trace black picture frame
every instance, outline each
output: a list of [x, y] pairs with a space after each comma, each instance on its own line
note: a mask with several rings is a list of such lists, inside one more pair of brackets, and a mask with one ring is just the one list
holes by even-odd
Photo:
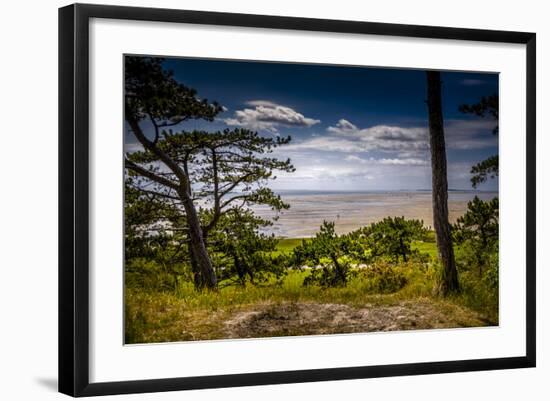
[[[536, 34], [531, 33], [394, 24], [195, 11], [79, 4], [59, 8], [59, 391], [72, 396], [84, 396], [165, 391], [351, 379], [534, 367], [536, 363], [535, 269], [536, 219], [535, 189], [536, 99]], [[89, 382], [89, 232], [89, 183], [88, 179], [89, 167], [89, 99], [88, 67], [89, 57], [89, 22], [91, 18], [150, 21], [310, 31], [493, 42], [522, 44], [526, 45], [526, 150], [527, 154], [526, 231], [526, 355], [515, 357], [387, 365], [221, 375], [94, 383]]]

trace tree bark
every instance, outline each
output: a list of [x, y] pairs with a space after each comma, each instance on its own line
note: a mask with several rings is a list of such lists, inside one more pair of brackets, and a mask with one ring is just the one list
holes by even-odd
[[447, 166], [441, 96], [441, 84], [440, 73], [435, 71], [427, 71], [427, 92], [428, 102], [430, 143], [432, 174], [432, 198], [433, 218], [439, 255], [443, 266], [443, 275], [439, 289], [442, 296], [459, 290], [459, 284], [454, 255], [450, 225], [448, 219], [448, 197]]
[[338, 259], [335, 255], [331, 255], [331, 258], [333, 262], [335, 269], [335, 280], [334, 284], [338, 285], [339, 284], [344, 285], [344, 287], [347, 283], [347, 278], [343, 268], [342, 267], [338, 261]]
[[233, 255], [234, 264], [237, 274], [239, 278], [240, 285], [244, 287], [246, 283], [246, 270], [242, 264], [235, 251]]
[[199, 268], [194, 252], [192, 244], [189, 239], [187, 243], [190, 261], [191, 269], [193, 276], [193, 280], [194, 286], [196, 290], [201, 290], [204, 286], [202, 278], [201, 270]]
[[406, 248], [402, 237], [399, 238], [400, 246], [400, 251], [404, 262], [406, 263], [407, 261], [407, 246]]
[[196, 263], [201, 275], [201, 285], [210, 289], [215, 289], [217, 286], [217, 278], [207, 251], [198, 214], [192, 200], [184, 191], [180, 191], [179, 195], [183, 202], [183, 204], [186, 214], [186, 219], [189, 226], [189, 244], [192, 263]]
[[[159, 183], [175, 190], [182, 202], [186, 213], [186, 219], [189, 226], [189, 245], [192, 267], [194, 275], [198, 270], [201, 274], [200, 283], [200, 288], [217, 289], [217, 280], [216, 275], [206, 248], [206, 244], [201, 227], [200, 220], [191, 196], [191, 190], [188, 175], [180, 167], [175, 160], [171, 158], [158, 147], [155, 142], [150, 141], [143, 132], [137, 120], [127, 113], [126, 119], [132, 131], [140, 143], [148, 150], [157, 156], [174, 174], [179, 182], [176, 183], [128, 161], [126, 161], [128, 167], [132, 169], [139, 174]], [[195, 276], [195, 286], [199, 281]]]

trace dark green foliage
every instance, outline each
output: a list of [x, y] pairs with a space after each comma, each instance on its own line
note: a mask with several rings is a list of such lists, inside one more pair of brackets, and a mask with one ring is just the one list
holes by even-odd
[[465, 305], [478, 311], [484, 314], [492, 324], [498, 324], [499, 320], [499, 258], [498, 249], [494, 249], [490, 252], [485, 252], [483, 257], [484, 261], [483, 269], [481, 272], [475, 267], [478, 262], [478, 249], [467, 242], [461, 246], [457, 254], [457, 265], [460, 271], [461, 284], [464, 290], [463, 295]]
[[[218, 281], [209, 251], [214, 251], [219, 260], [220, 249], [211, 249], [210, 236], [219, 238], [226, 234], [217, 224], [222, 220], [232, 219], [228, 214], [236, 212], [240, 217], [247, 216], [244, 210], [253, 205], [266, 205], [277, 211], [289, 206], [266, 185], [268, 181], [276, 178], [275, 171], [293, 172], [294, 168], [288, 160], [280, 160], [270, 156], [274, 149], [289, 142], [291, 137], [263, 137], [256, 132], [240, 128], [213, 132], [181, 130], [175, 133], [169, 128], [195, 118], [210, 121], [224, 109], [219, 104], [198, 98], [196, 91], [176, 81], [171, 72], [163, 69], [163, 59], [127, 56], [125, 62], [125, 117], [128, 127], [142, 146], [143, 150], [126, 154], [125, 164], [127, 172], [130, 204], [133, 190], [142, 204], [149, 221], [135, 226], [139, 231], [148, 230], [156, 233], [150, 237], [157, 241], [163, 237], [171, 246], [175, 243], [188, 249], [181, 254], [187, 255], [197, 288], [215, 289]], [[133, 246], [145, 248], [139, 241], [150, 242], [150, 238], [142, 233], [137, 237], [130, 229], [127, 236], [131, 255]], [[237, 233], [244, 241], [252, 238], [252, 232], [262, 225], [245, 224], [246, 230]], [[163, 213], [169, 211], [173, 216], [153, 216], [146, 208], [155, 208]], [[169, 224], [172, 237], [163, 235], [165, 224]], [[261, 246], [257, 251], [262, 252], [267, 242], [258, 235]], [[152, 134], [146, 133], [141, 124], [152, 126]], [[151, 227], [153, 221], [162, 226], [160, 230]], [[257, 260], [258, 269], [265, 265], [264, 261]], [[258, 258], [259, 253], [252, 253], [249, 258]], [[225, 278], [229, 270], [220, 268]], [[178, 238], [173, 235], [177, 230]]]
[[459, 111], [463, 113], [472, 114], [481, 117], [489, 117], [497, 121], [497, 124], [493, 130], [493, 134], [498, 134], [499, 103], [499, 97], [496, 93], [489, 96], [483, 96], [478, 103], [467, 105], [469, 104], [463, 104], [459, 106]]
[[261, 233], [262, 229], [273, 223], [255, 216], [250, 210], [234, 208], [223, 215], [210, 239], [211, 247], [214, 255], [214, 263], [217, 269], [219, 280], [227, 280], [225, 284], [237, 283], [244, 286], [247, 281], [253, 284], [265, 283], [271, 277], [279, 278], [286, 272], [284, 263], [287, 259], [283, 256], [272, 257], [271, 253], [276, 250], [277, 240], [274, 236]]
[[[459, 105], [459, 111], [464, 113], [471, 114], [484, 118], [484, 117], [488, 117], [496, 121], [496, 124], [492, 131], [494, 135], [497, 135], [499, 131], [499, 126], [498, 122], [499, 116], [499, 98], [498, 94], [492, 94], [494, 95], [482, 97], [478, 103], [468, 105], [468, 104]], [[498, 177], [499, 171], [499, 162], [498, 155], [494, 155], [473, 166], [471, 170], [472, 175], [471, 180], [472, 186], [475, 188], [482, 183], [493, 178]]]
[[455, 241], [458, 245], [456, 254], [457, 266], [460, 272], [460, 280], [463, 291], [464, 302], [467, 306], [483, 313], [492, 324], [498, 324], [498, 313], [499, 263], [498, 254], [499, 212], [498, 197], [486, 202], [476, 197], [468, 203], [468, 208], [464, 216], [459, 218], [453, 228], [453, 234]]
[[498, 177], [499, 171], [499, 155], [494, 155], [473, 166], [472, 167], [470, 173], [472, 174], [471, 181], [473, 187], [476, 188], [480, 184], [490, 179]]
[[391, 258], [394, 262], [398, 262], [400, 257], [405, 262], [412, 256], [416, 254], [415, 250], [411, 249], [411, 243], [415, 240], [423, 240], [426, 238], [428, 231], [421, 220], [408, 220], [403, 217], [387, 217], [380, 221], [358, 230], [350, 235], [363, 243], [364, 243], [372, 258], [387, 257]]
[[294, 249], [293, 260], [295, 265], [307, 264], [312, 267], [311, 274], [304, 280], [304, 285], [318, 283], [322, 286], [344, 286], [347, 284], [350, 272], [350, 267], [351, 259], [363, 258], [364, 250], [359, 242], [353, 240], [351, 236], [347, 235], [338, 235], [335, 231], [335, 223], [324, 221], [315, 237], [306, 241]]
[[185, 224], [185, 220], [180, 211], [168, 204], [160, 201], [153, 195], [140, 192], [131, 186], [132, 176], [126, 179], [125, 192], [125, 261], [126, 285], [135, 286], [151, 289], [174, 289], [181, 279], [189, 279], [189, 270], [186, 266], [189, 260], [186, 243], [187, 239]]
[[453, 235], [456, 241], [461, 247], [461, 263], [463, 271], [476, 267], [480, 278], [483, 274], [483, 270], [488, 266], [493, 255], [498, 253], [499, 219], [499, 201], [496, 197], [489, 201], [482, 201], [476, 196], [473, 200], [469, 202], [467, 211], [464, 215], [457, 219], [457, 223], [453, 227]]
[[468, 204], [468, 209], [464, 216], [459, 218], [453, 228], [453, 233], [455, 240], [459, 245], [457, 252], [457, 265], [461, 274], [461, 282], [464, 289], [464, 296], [466, 305], [484, 313], [492, 323], [498, 324], [499, 272], [499, 204], [498, 197], [486, 202], [476, 197]]
[[[269, 272], [279, 268], [277, 259], [260, 256], [262, 252], [273, 251], [276, 243], [275, 239], [268, 239], [257, 232], [269, 222], [256, 218], [248, 208], [253, 205], [264, 205], [278, 211], [289, 208], [287, 204], [266, 185], [268, 180], [276, 178], [272, 175], [275, 170], [293, 171], [294, 169], [289, 160], [281, 161], [264, 155], [271, 153], [274, 147], [287, 143], [291, 138], [265, 138], [252, 131], [237, 129], [211, 133], [201, 131], [174, 133], [164, 132], [156, 145], [172, 159], [180, 161], [188, 176], [194, 190], [192, 195], [198, 207], [202, 231], [209, 252], [215, 252], [210, 257], [222, 279], [227, 280], [232, 273], [241, 285], [246, 281], [245, 276], [251, 281], [261, 282], [262, 277], [261, 270], [265, 269]], [[140, 177], [133, 180], [134, 190], [156, 197], [158, 203], [169, 205], [183, 213], [177, 192], [171, 188], [153, 183], [149, 180]], [[150, 170], [158, 174], [161, 170], [152, 163], [158, 162], [157, 157], [150, 152], [144, 151], [127, 155], [128, 160], [137, 164], [148, 165]], [[171, 180], [176, 178], [172, 174], [163, 172], [163, 177]], [[186, 224], [185, 219], [181, 219], [179, 229], [183, 230]], [[228, 240], [228, 244], [219, 244], [224, 240]], [[252, 250], [253, 244], [258, 249]]]
[[125, 234], [125, 260], [128, 261], [134, 258], [141, 257], [153, 258], [172, 241], [178, 236], [175, 230], [174, 223], [178, 225], [183, 224], [184, 220], [182, 215], [176, 208], [153, 195], [140, 191], [133, 187], [133, 177], [127, 177], [125, 184], [125, 205], [124, 212]]
[[475, 196], [473, 200], [468, 203], [468, 208], [465, 214], [457, 219], [457, 223], [454, 226], [455, 237], [458, 243], [462, 243], [466, 240], [470, 239], [480, 243], [484, 247], [491, 245], [498, 241], [499, 225], [499, 199], [496, 197], [489, 201], [484, 201]]
[[[424, 240], [428, 233], [421, 220], [407, 220], [402, 217], [388, 217], [383, 220], [345, 235], [336, 235], [334, 223], [325, 221], [314, 238], [304, 241], [294, 249], [293, 258], [294, 265], [308, 265], [312, 271], [305, 281], [305, 285], [317, 283], [323, 286], [337, 286], [346, 285], [351, 274], [353, 265], [376, 262], [383, 263], [385, 259], [397, 263], [400, 258], [406, 263], [412, 256], [422, 256], [410, 247], [413, 240]], [[383, 292], [392, 291], [396, 288], [404, 286], [406, 282], [388, 268], [380, 266], [371, 272], [376, 278], [377, 283]]]
[[[290, 141], [290, 137], [263, 137], [250, 130], [237, 128], [233, 130], [228, 129], [211, 133], [203, 131], [181, 132], [163, 131], [156, 146], [177, 162], [186, 173], [193, 190], [192, 196], [195, 202], [200, 205], [203, 232], [207, 237], [220, 218], [227, 210], [261, 204], [268, 206], [275, 210], [281, 210], [290, 207], [266, 185], [268, 181], [276, 178], [274, 171], [292, 172], [295, 170], [289, 160], [280, 160], [268, 156], [276, 147], [286, 144]], [[137, 183], [141, 190], [156, 194], [170, 201], [177, 200], [178, 196], [175, 189], [159, 184], [152, 183], [147, 178]], [[160, 161], [156, 155], [147, 150], [126, 155], [129, 162], [145, 166], [156, 174], [160, 174], [160, 168], [154, 166]], [[174, 174], [167, 172], [162, 174], [164, 178], [173, 181], [177, 179]]]
[[177, 124], [190, 119], [204, 119], [211, 121], [223, 108], [215, 102], [210, 103], [205, 99], [199, 100], [196, 96], [196, 91], [176, 81], [173, 77], [173, 73], [164, 69], [162, 65], [164, 59], [135, 56], [125, 56], [125, 89], [126, 107], [125, 112], [137, 121], [148, 118], [158, 127], [165, 127]]

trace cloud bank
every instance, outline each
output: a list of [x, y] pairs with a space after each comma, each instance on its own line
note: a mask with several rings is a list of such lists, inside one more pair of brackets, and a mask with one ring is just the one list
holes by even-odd
[[[348, 120], [341, 119], [334, 125], [327, 128], [327, 134], [323, 136], [312, 136], [303, 141], [291, 144], [285, 148], [292, 150], [314, 150], [353, 153], [374, 151], [378, 152], [393, 153], [395, 158], [406, 159], [426, 157], [429, 147], [428, 127], [407, 127], [383, 125], [378, 125], [366, 128], [360, 128]], [[495, 123], [490, 120], [447, 120], [445, 126], [446, 146], [450, 149], [482, 149], [495, 146], [495, 137], [490, 134]], [[397, 161], [393, 164], [409, 164], [410, 160], [406, 163]]]

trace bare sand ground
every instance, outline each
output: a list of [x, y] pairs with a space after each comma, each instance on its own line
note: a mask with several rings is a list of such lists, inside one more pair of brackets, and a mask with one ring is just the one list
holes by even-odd
[[415, 300], [413, 301], [403, 301], [393, 305], [384, 306], [378, 305], [367, 305], [357, 308], [342, 304], [329, 304], [309, 302], [294, 302], [271, 304], [255, 305], [254, 309], [237, 312], [234, 316], [224, 322], [224, 338], [251, 338], [293, 335], [309, 335], [408, 330], [410, 330], [489, 326], [491, 324], [483, 319], [480, 315], [470, 310], [452, 304], [435, 302], [431, 300]]

